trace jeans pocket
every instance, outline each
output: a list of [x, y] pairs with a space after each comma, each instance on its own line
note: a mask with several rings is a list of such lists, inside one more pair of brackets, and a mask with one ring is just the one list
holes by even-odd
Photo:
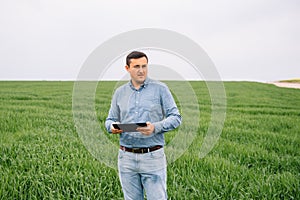
[[138, 158], [139, 160], [139, 171], [142, 173], [148, 173], [153, 172], [167, 168], [166, 167], [166, 159], [163, 148], [155, 151], [143, 154], [139, 154]]
[[124, 156], [124, 151], [120, 149], [119, 151], [118, 158], [118, 159], [122, 159]]
[[165, 157], [165, 155], [163, 149], [159, 149], [159, 150], [154, 151], [150, 153], [150, 157], [153, 159], [157, 159]]

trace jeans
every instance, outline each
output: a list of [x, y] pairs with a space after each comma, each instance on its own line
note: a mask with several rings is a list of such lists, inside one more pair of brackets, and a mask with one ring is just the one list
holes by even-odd
[[148, 200], [167, 200], [166, 183], [166, 159], [163, 147], [161, 149], [151, 152], [142, 154], [127, 152], [119, 149], [118, 164], [119, 174], [124, 195], [125, 200], [144, 200], [144, 189]]

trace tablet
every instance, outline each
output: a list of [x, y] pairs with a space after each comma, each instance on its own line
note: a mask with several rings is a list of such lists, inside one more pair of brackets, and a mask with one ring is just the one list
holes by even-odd
[[137, 132], [136, 128], [137, 129], [139, 127], [145, 127], [148, 125], [145, 123], [130, 123], [126, 124], [112, 124], [115, 129], [123, 130], [123, 132]]

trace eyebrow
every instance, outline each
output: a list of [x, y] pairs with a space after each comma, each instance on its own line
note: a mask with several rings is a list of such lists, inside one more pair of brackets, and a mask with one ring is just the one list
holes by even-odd
[[135, 65], [132, 67], [141, 67], [139, 66], [145, 67], [148, 65], [146, 64], [142, 65]]

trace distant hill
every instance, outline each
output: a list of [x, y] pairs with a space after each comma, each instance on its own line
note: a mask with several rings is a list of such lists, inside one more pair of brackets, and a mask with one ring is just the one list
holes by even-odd
[[282, 80], [278, 82], [287, 83], [300, 83], [300, 78], [294, 78], [296, 79]]

